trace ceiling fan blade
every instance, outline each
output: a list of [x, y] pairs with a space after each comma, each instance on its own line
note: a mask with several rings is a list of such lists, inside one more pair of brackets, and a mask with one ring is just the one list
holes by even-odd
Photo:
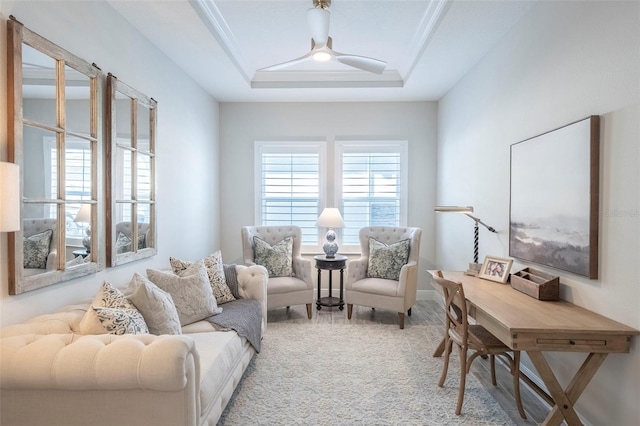
[[315, 42], [316, 45], [325, 45], [327, 42], [329, 31], [330, 12], [326, 9], [322, 8], [312, 8], [307, 11], [307, 20], [311, 36]]
[[311, 51], [303, 56], [283, 63], [277, 64], [260, 69], [257, 71], [277, 71], [297, 64], [311, 59], [312, 53]]
[[361, 56], [340, 53], [334, 52], [336, 59], [340, 62], [347, 65], [366, 71], [378, 74], [382, 74], [386, 67], [387, 63], [383, 61], [377, 59]]

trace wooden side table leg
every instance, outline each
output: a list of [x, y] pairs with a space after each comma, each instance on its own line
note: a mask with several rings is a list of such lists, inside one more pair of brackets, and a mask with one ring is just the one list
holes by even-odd
[[582, 393], [606, 357], [607, 353], [590, 353], [585, 361], [574, 376], [565, 393], [543, 355], [541, 351], [527, 351], [529, 357], [540, 375], [556, 404], [543, 423], [543, 425], [560, 425], [565, 419], [569, 426], [578, 425], [583, 425], [574, 410], [573, 405]]

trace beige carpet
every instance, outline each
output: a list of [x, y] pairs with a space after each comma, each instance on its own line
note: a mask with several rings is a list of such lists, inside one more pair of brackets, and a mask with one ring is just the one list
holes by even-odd
[[459, 374], [457, 355], [453, 358], [445, 387], [440, 389], [437, 384], [442, 368], [442, 359], [430, 356], [441, 338], [441, 331], [435, 326], [410, 325], [402, 331], [396, 325], [364, 324], [343, 325], [310, 323], [306, 324], [277, 323], [269, 325], [262, 344], [262, 352], [255, 356], [221, 417], [219, 425], [512, 425], [510, 418], [473, 375], [468, 375], [462, 417], [454, 414], [457, 399]]

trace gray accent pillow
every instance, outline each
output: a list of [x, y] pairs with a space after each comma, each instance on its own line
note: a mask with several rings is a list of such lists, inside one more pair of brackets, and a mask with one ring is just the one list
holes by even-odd
[[136, 309], [91, 306], [95, 312], [97, 317], [106, 331], [110, 334], [122, 335], [123, 334], [146, 334], [150, 332], [141, 313]]
[[[223, 304], [235, 300], [237, 300], [227, 284], [223, 266], [222, 256], [219, 250], [203, 259], [212, 291], [218, 304]], [[192, 265], [192, 262], [179, 260], [181, 259], [170, 257], [170, 264], [174, 273], [178, 274], [185, 270]]]
[[198, 260], [177, 275], [175, 273], [147, 269], [147, 276], [153, 283], [171, 295], [176, 307], [180, 321], [181, 327], [209, 317], [222, 312], [222, 308], [218, 307], [209, 282], [206, 269], [202, 260]]
[[399, 280], [401, 269], [408, 261], [410, 246], [410, 239], [400, 241], [390, 245], [385, 244], [371, 237], [369, 239], [369, 254], [367, 276], [371, 278], [380, 278], [394, 280]]
[[[116, 241], [116, 250], [117, 254], [120, 254], [132, 251], [131, 238], [127, 235], [119, 231]], [[146, 239], [145, 234], [138, 235], [138, 250], [142, 249], [146, 247]]]
[[168, 334], [177, 335], [181, 334], [180, 319], [176, 307], [170, 294], [161, 289], [146, 278], [139, 274], [135, 273], [129, 286], [128, 298], [141, 313], [148, 327], [150, 333], [156, 335]]
[[50, 250], [50, 245], [53, 231], [49, 229], [42, 232], [23, 239], [23, 250], [24, 256], [23, 267], [25, 268], [46, 269], [47, 260]]
[[293, 237], [290, 236], [275, 244], [273, 246], [256, 236], [254, 236], [254, 262], [267, 268], [270, 277], [287, 277], [292, 276], [292, 261]]

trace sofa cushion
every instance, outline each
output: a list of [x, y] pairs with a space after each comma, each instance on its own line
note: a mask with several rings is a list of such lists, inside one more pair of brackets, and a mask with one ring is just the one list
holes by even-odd
[[[222, 256], [220, 251], [216, 251], [216, 252], [203, 259], [204, 264], [206, 268], [209, 281], [214, 295], [218, 304], [223, 304], [232, 301], [236, 299], [231, 290], [227, 284], [223, 265]], [[174, 273], [178, 274], [188, 268], [193, 262], [184, 261], [176, 258], [170, 257], [170, 264]]]
[[141, 313], [148, 327], [150, 333], [157, 335], [168, 334], [181, 334], [181, 329], [179, 316], [174, 302], [170, 294], [161, 289], [146, 278], [136, 272], [131, 281], [127, 292], [129, 299]]
[[288, 277], [292, 275], [292, 263], [293, 237], [288, 237], [277, 243], [272, 245], [256, 236], [254, 236], [254, 260], [256, 264], [264, 266], [268, 271], [270, 277]]
[[147, 334], [149, 331], [142, 314], [135, 308], [116, 308], [108, 307], [90, 306], [95, 313], [101, 324], [109, 334], [114, 334], [118, 335], [127, 334]]
[[370, 278], [380, 278], [394, 280], [399, 280], [400, 272], [402, 268], [407, 262], [409, 257], [410, 241], [409, 239], [404, 240], [388, 245], [370, 237], [369, 240], [369, 257], [367, 275]]
[[98, 317], [93, 307], [106, 307], [111, 308], [136, 309], [121, 291], [111, 285], [108, 281], [104, 281], [99, 289], [86, 313], [83, 317], [79, 325], [80, 334], [107, 334], [107, 331]]
[[23, 239], [24, 255], [23, 268], [46, 269], [48, 255], [49, 255], [51, 239], [52, 239], [53, 231], [49, 229], [31, 236]]
[[218, 307], [208, 280], [206, 269], [202, 260], [198, 260], [178, 275], [169, 272], [147, 269], [147, 275], [150, 280], [159, 287], [171, 295], [177, 310], [181, 325], [183, 326], [222, 312], [222, 309]]

